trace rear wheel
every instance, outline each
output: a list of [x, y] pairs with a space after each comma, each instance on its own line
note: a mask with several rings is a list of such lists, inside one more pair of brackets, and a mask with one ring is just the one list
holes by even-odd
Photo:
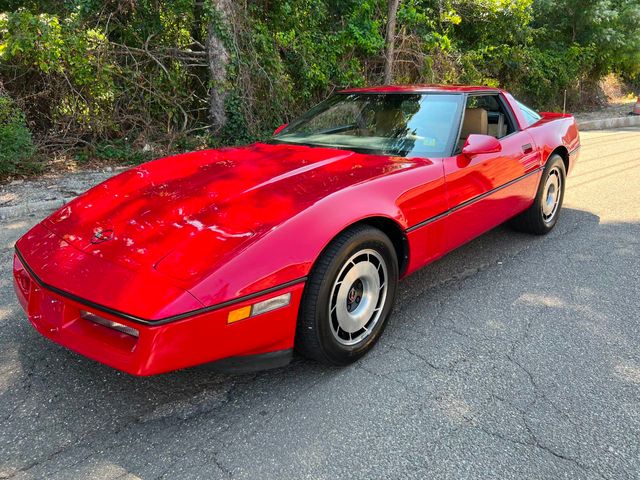
[[513, 218], [510, 222], [510, 226], [517, 230], [538, 235], [542, 235], [551, 231], [557, 222], [562, 205], [564, 193], [566, 174], [563, 158], [554, 153], [548, 160], [542, 175], [534, 203], [529, 208], [519, 215]]
[[306, 284], [300, 310], [296, 335], [296, 349], [304, 355], [324, 363], [342, 365], [355, 361], [371, 349], [381, 334], [393, 307], [398, 279], [398, 262], [394, 247], [388, 237], [378, 229], [363, 224], [347, 230], [334, 239], [324, 251], [314, 266]]

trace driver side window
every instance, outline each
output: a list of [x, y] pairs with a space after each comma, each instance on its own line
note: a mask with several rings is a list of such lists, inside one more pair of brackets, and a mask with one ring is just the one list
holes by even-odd
[[516, 130], [510, 115], [508, 115], [503, 103], [497, 94], [492, 95], [473, 95], [468, 97], [459, 139], [457, 143], [457, 152], [461, 151], [469, 135], [474, 134], [490, 135], [498, 139], [502, 138], [512, 133]]

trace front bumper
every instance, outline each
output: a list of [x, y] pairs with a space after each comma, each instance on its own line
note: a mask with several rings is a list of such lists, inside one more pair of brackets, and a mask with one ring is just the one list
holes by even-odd
[[[16, 255], [13, 264], [14, 284], [17, 297], [34, 327], [44, 336], [76, 352], [107, 365], [134, 375], [151, 375], [211, 362], [239, 357], [272, 359], [275, 355], [281, 360], [289, 357], [293, 347], [298, 309], [304, 286], [302, 282], [265, 293], [232, 305], [212, 310], [160, 325], [153, 325], [151, 321], [144, 324], [94, 308], [91, 304], [64, 295], [61, 290], [54, 291], [44, 286]], [[227, 320], [230, 311], [268, 299], [268, 298], [291, 292], [291, 300], [288, 306], [229, 324]], [[88, 320], [83, 311], [137, 330], [137, 337]]]

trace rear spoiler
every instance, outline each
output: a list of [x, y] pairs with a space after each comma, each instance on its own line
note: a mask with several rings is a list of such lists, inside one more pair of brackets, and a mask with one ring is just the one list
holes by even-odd
[[550, 118], [548, 119], [557, 118], [574, 118], [571, 114], [555, 112], [537, 112], [544, 118]]

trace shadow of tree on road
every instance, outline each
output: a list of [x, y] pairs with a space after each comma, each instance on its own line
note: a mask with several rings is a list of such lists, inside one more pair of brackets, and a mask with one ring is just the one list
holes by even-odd
[[[600, 223], [597, 215], [566, 208], [556, 229], [545, 237], [532, 237], [499, 227], [415, 274], [401, 283], [397, 307], [377, 348], [355, 365], [341, 369], [329, 368], [297, 357], [287, 368], [236, 376], [213, 373], [205, 366], [148, 378], [135, 378], [83, 358], [39, 336], [27, 323], [16, 301], [0, 310], [0, 321], [5, 327], [0, 365], [2, 422], [0, 433], [0, 478], [23, 470], [38, 476], [52, 468], [73, 469], [80, 475], [117, 476], [128, 472], [144, 479], [183, 469], [204, 472], [203, 476], [260, 473], [260, 478], [321, 473], [337, 460], [346, 469], [353, 454], [375, 462], [402, 440], [396, 463], [399, 473], [407, 457], [420, 460], [414, 468], [435, 472], [443, 454], [431, 447], [441, 442], [453, 458], [466, 448], [452, 439], [468, 438], [476, 444], [497, 442], [523, 462], [534, 462], [541, 471], [553, 475], [568, 470], [622, 475], [633, 461], [633, 449], [622, 440], [640, 433], [630, 406], [637, 398], [640, 373], [637, 347], [640, 335], [628, 310], [637, 282], [626, 268], [638, 264], [639, 223]], [[307, 455], [316, 459], [310, 467], [300, 460]], [[599, 411], [605, 403], [609, 413], [604, 418]], [[615, 446], [615, 455], [603, 448], [606, 444]], [[340, 446], [346, 455], [335, 460]]]

